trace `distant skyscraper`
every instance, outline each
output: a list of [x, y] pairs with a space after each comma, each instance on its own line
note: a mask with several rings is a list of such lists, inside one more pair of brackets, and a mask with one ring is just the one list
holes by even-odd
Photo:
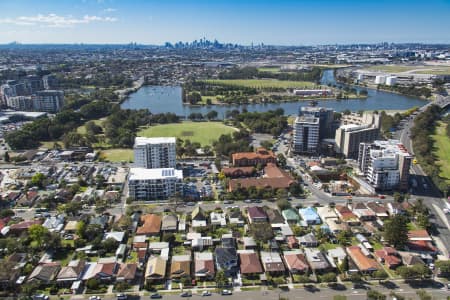
[[176, 141], [175, 137], [160, 137], [154, 138], [136, 137], [134, 147], [134, 165], [137, 167], [150, 169], [155, 168], [176, 168]]

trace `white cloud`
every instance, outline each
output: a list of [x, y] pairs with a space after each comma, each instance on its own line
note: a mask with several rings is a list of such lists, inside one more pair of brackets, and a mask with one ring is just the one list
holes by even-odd
[[118, 10], [114, 8], [107, 8], [102, 11], [108, 13], [115, 12]]
[[118, 18], [110, 17], [106, 17], [92, 16], [86, 15], [81, 18], [77, 18], [72, 16], [59, 16], [55, 14], [49, 14], [47, 15], [39, 14], [35, 16], [21, 16], [14, 18], [8, 18], [0, 19], [0, 24], [12, 24], [22, 26], [34, 26], [38, 25], [45, 27], [72, 27], [79, 24], [88, 24], [94, 22], [116, 22]]

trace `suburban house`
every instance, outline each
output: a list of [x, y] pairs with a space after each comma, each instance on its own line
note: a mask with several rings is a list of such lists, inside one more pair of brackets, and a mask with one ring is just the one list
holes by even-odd
[[166, 275], [166, 267], [167, 261], [159, 256], [151, 256], [148, 260], [145, 273], [145, 278], [146, 282], [160, 282], [165, 279]]
[[123, 263], [125, 264], [121, 264], [117, 273], [116, 280], [119, 282], [126, 282], [131, 283], [135, 280], [137, 272], [137, 264], [135, 263]]
[[86, 262], [87, 261], [78, 259], [79, 260], [73, 260], [69, 262], [67, 266], [63, 267], [62, 267], [57, 276], [56, 279], [58, 285], [68, 287], [72, 285], [75, 281], [81, 280], [84, 271], [86, 266]]
[[356, 226], [360, 225], [360, 222], [358, 218], [347, 206], [343, 205], [336, 205], [335, 208], [336, 212], [341, 220], [350, 226]]
[[346, 250], [350, 258], [355, 264], [360, 272], [365, 274], [370, 273], [377, 271], [380, 267], [377, 262], [373, 259], [367, 256], [367, 254], [363, 253], [362, 249], [358, 246], [350, 246], [346, 248]]
[[211, 225], [220, 226], [226, 226], [226, 214], [224, 213], [212, 212], [211, 211], [210, 216]]
[[235, 224], [239, 226], [244, 226], [245, 222], [240, 210], [238, 209], [234, 209], [229, 211], [228, 210], [228, 215], [229, 223], [231, 224]]
[[375, 255], [378, 259], [380, 263], [384, 263], [389, 269], [394, 269], [399, 266], [401, 265], [402, 261], [400, 256], [396, 249], [395, 249], [391, 247], [383, 247], [383, 248], [379, 250], [375, 250]]
[[215, 268], [214, 264], [213, 253], [211, 252], [195, 252], [194, 254], [195, 272], [195, 277], [206, 278], [213, 279], [215, 275]]
[[284, 251], [283, 256], [284, 256], [284, 260], [287, 267], [287, 268], [291, 274], [303, 274], [308, 273], [309, 269], [309, 266], [306, 259], [305, 255], [299, 250], [292, 250], [290, 251]]
[[293, 225], [295, 225], [299, 223], [300, 222], [300, 218], [296, 211], [294, 209], [290, 208], [282, 211], [282, 215], [286, 223]]
[[192, 212], [191, 215], [192, 228], [202, 227], [206, 227], [207, 223], [207, 217], [204, 211], [199, 207], [201, 206], [196, 206]]
[[261, 251], [260, 253], [263, 266], [264, 270], [266, 273], [275, 274], [283, 274], [285, 271], [285, 267], [281, 257], [279, 253], [277, 252], [271, 252]]
[[162, 217], [156, 214], [147, 214], [142, 216], [141, 217], [141, 221], [142, 225], [138, 227], [136, 231], [136, 235], [154, 236], [160, 234]]
[[307, 260], [312, 270], [316, 273], [325, 273], [332, 270], [332, 266], [326, 257], [326, 255], [316, 248], [305, 248], [304, 251]]
[[321, 222], [321, 220], [315, 209], [312, 207], [308, 207], [304, 208], [300, 208], [299, 210], [299, 214], [306, 226], [307, 225], [313, 225], [320, 224]]
[[190, 254], [188, 255], [176, 255], [172, 256], [171, 267], [171, 278], [177, 278], [186, 277], [191, 275], [190, 270], [191, 272], [191, 256]]
[[31, 282], [35, 281], [41, 284], [47, 285], [51, 283], [56, 277], [61, 267], [59, 263], [46, 263], [48, 264], [43, 264], [36, 266], [29, 276], [27, 280], [27, 282]]
[[178, 219], [176, 215], [172, 214], [166, 214], [168, 215], [164, 215], [162, 219], [161, 231], [164, 232], [175, 232], [177, 231]]
[[240, 270], [242, 275], [251, 275], [260, 274], [264, 272], [260, 261], [257, 253], [253, 250], [239, 250], [238, 253], [239, 253], [240, 263]]
[[319, 242], [315, 236], [314, 233], [311, 232], [303, 236], [297, 238], [300, 245], [301, 245], [305, 247], [317, 247], [319, 243]]
[[285, 222], [285, 220], [277, 209], [271, 209], [269, 208], [265, 210], [267, 216], [270, 224], [274, 225], [275, 224], [284, 224]]
[[238, 260], [237, 253], [235, 248], [216, 247], [215, 250], [214, 255], [216, 267], [217, 270], [222, 270], [225, 272], [226, 276], [232, 276], [237, 272], [238, 264]]
[[388, 211], [384, 205], [378, 204], [375, 202], [369, 202], [368, 204], [367, 202], [367, 207], [372, 210], [375, 214], [377, 218], [384, 219], [388, 218], [389, 216]]
[[353, 213], [362, 221], [371, 221], [376, 219], [376, 214], [363, 203], [362, 202], [358, 202], [353, 204], [352, 209]]
[[266, 213], [262, 207], [256, 206], [252, 206], [247, 209], [247, 214], [249, 222], [250, 223], [257, 223], [266, 222], [268, 221], [268, 217]]

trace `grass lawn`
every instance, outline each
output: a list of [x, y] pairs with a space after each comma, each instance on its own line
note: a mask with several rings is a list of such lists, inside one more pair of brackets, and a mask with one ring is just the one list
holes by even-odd
[[443, 122], [439, 122], [436, 128], [436, 131], [434, 135], [431, 136], [434, 141], [434, 149], [437, 149], [433, 152], [438, 158], [437, 164], [440, 168], [440, 176], [447, 179], [447, 182], [450, 183], [450, 139], [446, 133], [446, 124]]
[[129, 162], [133, 161], [133, 150], [131, 149], [110, 149], [106, 150], [102, 150], [100, 154], [101, 158], [107, 161], [114, 162], [123, 162], [121, 161]]
[[182, 122], [183, 123], [157, 125], [140, 130], [137, 134], [137, 136], [152, 137], [174, 137], [185, 140], [188, 139], [192, 142], [199, 142], [202, 146], [211, 145], [213, 141], [218, 139], [221, 134], [228, 134], [233, 132], [237, 129], [227, 126], [220, 122]]
[[325, 250], [329, 250], [336, 249], [339, 245], [337, 244], [329, 243], [326, 243], [322, 244], [319, 246]]
[[305, 88], [309, 89], [318, 87], [317, 83], [305, 81], [285, 81], [266, 79], [233, 79], [231, 80], [204, 80], [208, 83], [220, 85], [239, 86], [254, 88], [258, 89], [275, 88]]
[[257, 71], [264, 72], [275, 73], [279, 73], [281, 72], [280, 67], [262, 67], [257, 69], [259, 70]]
[[212, 104], [218, 104], [219, 102], [218, 98], [224, 97], [220, 95], [215, 95], [213, 96], [201, 96], [201, 100], [202, 104], [207, 104], [207, 99], [210, 99]]

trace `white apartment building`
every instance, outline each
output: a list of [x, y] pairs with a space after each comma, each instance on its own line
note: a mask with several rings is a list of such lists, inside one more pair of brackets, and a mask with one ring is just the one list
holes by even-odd
[[152, 169], [153, 168], [176, 168], [176, 137], [158, 137], [154, 138], [136, 137], [134, 147], [134, 166], [142, 168]]
[[183, 177], [182, 170], [178, 170], [171, 168], [157, 168], [153, 169], [139, 168], [130, 168], [128, 183], [129, 185], [129, 197], [135, 200], [142, 200], [140, 201], [166, 199], [178, 192], [182, 192]]
[[31, 97], [29, 96], [16, 96], [14, 97], [8, 97], [6, 101], [7, 106], [15, 110], [22, 111], [31, 111], [33, 108], [33, 101]]
[[293, 145], [295, 153], [316, 153], [318, 149], [319, 141], [319, 137], [320, 125], [319, 118], [310, 116], [300, 116], [295, 119], [294, 128]]
[[359, 168], [364, 175], [369, 184], [370, 184], [377, 190], [390, 190], [398, 188], [404, 190], [408, 188], [409, 169], [412, 157], [407, 151], [405, 147], [397, 140], [379, 141], [378, 140], [371, 143], [361, 143], [358, 158], [358, 162]]
[[33, 103], [35, 111], [40, 111], [53, 113], [57, 112], [61, 110], [64, 104], [64, 92], [60, 90], [44, 90], [36, 92], [36, 96], [33, 96]]

